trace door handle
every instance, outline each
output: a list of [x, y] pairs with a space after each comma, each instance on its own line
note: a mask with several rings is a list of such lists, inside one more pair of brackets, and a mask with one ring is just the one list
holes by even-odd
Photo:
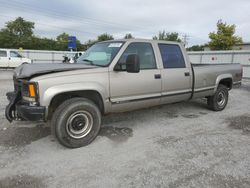
[[185, 72], [184, 75], [186, 76], [190, 76], [190, 73], [189, 72]]
[[156, 74], [154, 75], [155, 79], [161, 79], [161, 74]]

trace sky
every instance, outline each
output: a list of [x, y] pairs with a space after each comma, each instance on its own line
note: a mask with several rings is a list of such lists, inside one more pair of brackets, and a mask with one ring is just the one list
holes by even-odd
[[170, 32], [179, 32], [181, 37], [188, 35], [188, 46], [207, 43], [209, 40], [208, 33], [216, 30], [216, 22], [220, 19], [227, 23], [236, 25], [236, 34], [242, 37], [244, 42], [250, 42], [250, 0], [244, 0], [231, 1], [227, 0], [81, 0], [12, 0], [0, 0], [0, 28], [4, 27], [6, 22], [20, 16], [29, 21], [35, 22], [35, 35], [42, 37], [54, 38], [61, 33], [65, 32], [77, 37], [82, 43], [90, 39], [94, 39], [99, 35], [106, 32], [113, 35], [116, 39], [123, 38], [126, 33], [130, 33], [136, 38], [144, 38], [149, 39], [163, 30]]

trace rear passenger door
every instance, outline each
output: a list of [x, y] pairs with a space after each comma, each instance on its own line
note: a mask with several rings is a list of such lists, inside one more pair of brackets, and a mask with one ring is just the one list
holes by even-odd
[[9, 58], [7, 56], [7, 51], [5, 50], [0, 50], [0, 67], [8, 67], [9, 65]]
[[191, 95], [192, 77], [191, 79], [192, 73], [190, 67], [189, 68], [184, 58], [182, 50], [179, 44], [169, 44], [159, 43], [158, 46], [160, 51], [163, 68], [161, 73], [162, 77], [162, 95], [161, 104], [170, 103], [189, 99]]

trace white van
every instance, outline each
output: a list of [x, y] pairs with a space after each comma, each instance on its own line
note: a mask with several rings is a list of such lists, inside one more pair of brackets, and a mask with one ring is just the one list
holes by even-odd
[[32, 60], [24, 57], [17, 52], [16, 50], [8, 49], [1, 49], [0, 47], [0, 68], [13, 68], [17, 67], [22, 64], [25, 63], [32, 63]]

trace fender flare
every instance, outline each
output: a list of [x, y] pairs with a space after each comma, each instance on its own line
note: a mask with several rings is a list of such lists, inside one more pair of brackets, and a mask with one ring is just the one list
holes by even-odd
[[230, 73], [226, 74], [223, 74], [219, 75], [216, 79], [214, 92], [216, 92], [217, 89], [221, 80], [225, 79], [229, 79], [234, 80], [231, 78], [233, 78], [232, 74], [228, 74]]
[[92, 90], [98, 92], [101, 96], [105, 107], [105, 103], [106, 99], [105, 96], [109, 96], [108, 92], [104, 87], [97, 83], [91, 82], [84, 83], [80, 82], [82, 83], [74, 83], [57, 85], [46, 89], [43, 93], [42, 98], [40, 98], [40, 101], [41, 105], [48, 107], [50, 104], [53, 97], [59, 94], [67, 92], [80, 91], [88, 90]]

